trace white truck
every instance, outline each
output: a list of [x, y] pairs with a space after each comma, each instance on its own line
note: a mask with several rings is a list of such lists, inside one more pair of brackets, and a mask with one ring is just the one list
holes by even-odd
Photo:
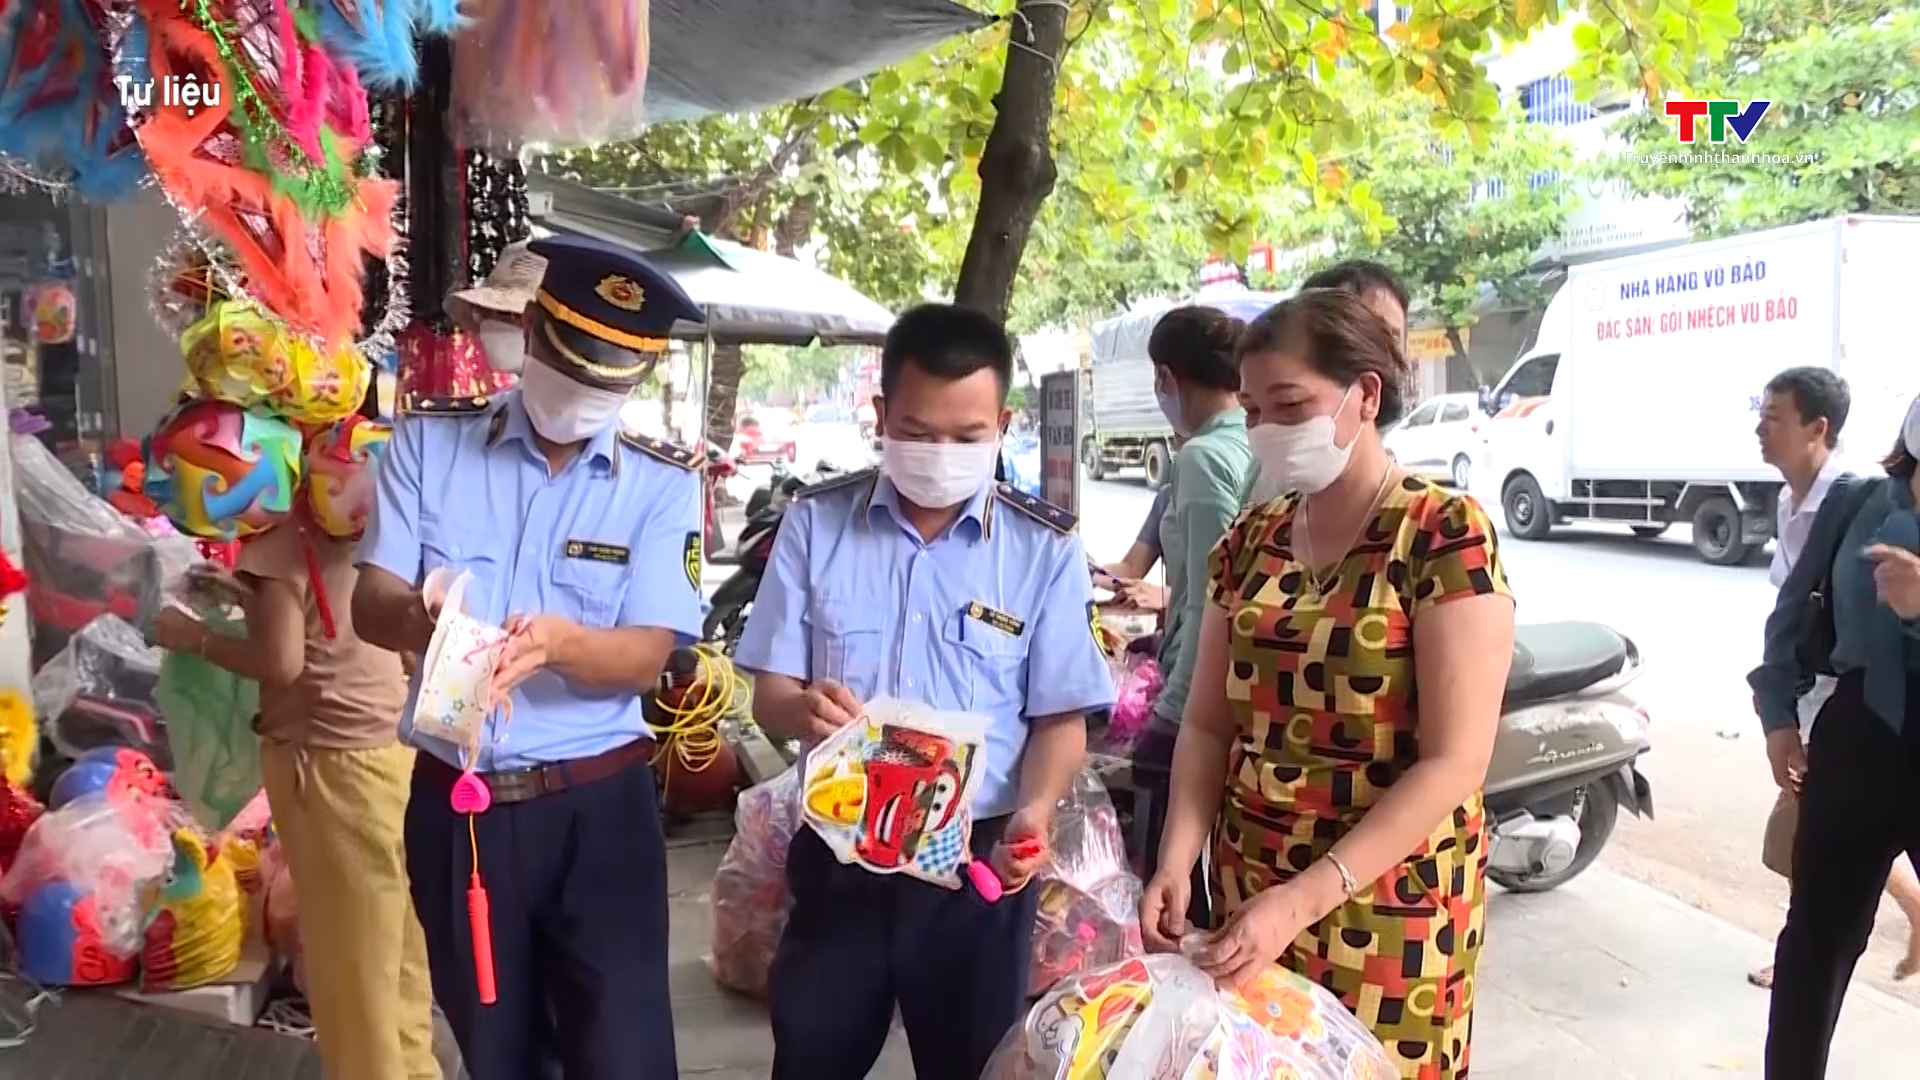
[[1755, 430], [1765, 383], [1786, 367], [1827, 366], [1848, 381], [1853, 403], [1838, 445], [1843, 466], [1870, 475], [1896, 441], [1906, 408], [1920, 387], [1910, 308], [1920, 279], [1920, 218], [1849, 216], [1573, 267], [1546, 312], [1536, 341], [1482, 399], [1487, 446], [1471, 473], [1476, 497], [1501, 507], [1508, 532], [1525, 540], [1544, 539], [1556, 525], [1573, 522], [1614, 523], [1650, 539], [1675, 524], [1689, 524], [1698, 556], [1715, 565], [1740, 564], [1772, 537], [1782, 478], [1760, 459]]
[[1084, 396], [1091, 402], [1079, 450], [1080, 460], [1090, 479], [1099, 480], [1121, 468], [1142, 467], [1149, 488], [1157, 490], [1166, 483], [1173, 452], [1173, 433], [1158, 404], [1154, 391], [1153, 367], [1146, 348], [1153, 329], [1166, 312], [1187, 304], [1212, 307], [1242, 321], [1251, 319], [1285, 298], [1287, 294], [1247, 293], [1202, 296], [1179, 304], [1166, 302], [1137, 309], [1095, 324], [1091, 331], [1090, 370]]

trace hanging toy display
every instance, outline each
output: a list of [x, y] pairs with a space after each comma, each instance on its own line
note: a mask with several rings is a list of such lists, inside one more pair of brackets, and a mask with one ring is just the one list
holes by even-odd
[[0, 8], [0, 68], [7, 76], [0, 88], [0, 154], [70, 180], [84, 198], [105, 203], [133, 194], [147, 174], [146, 163], [125, 116], [113, 77], [109, 48], [100, 21], [101, 5], [91, 0], [39, 0], [33, 3], [9, 3]]
[[321, 40], [355, 67], [370, 90], [410, 89], [418, 74], [415, 35], [442, 35], [452, 33], [464, 23], [456, 0], [375, 0], [371, 4], [354, 0], [321, 0], [311, 5]]
[[137, 0], [140, 18], [127, 27], [117, 46], [123, 76], [147, 61], [141, 77], [194, 83], [201, 88], [191, 103], [164, 94], [133, 118], [141, 146], [170, 199], [234, 252], [250, 292], [296, 331], [336, 348], [350, 343], [360, 327], [364, 255], [386, 256], [394, 242], [389, 215], [397, 189], [392, 181], [358, 176], [355, 166], [370, 137], [366, 96], [352, 67], [336, 58], [283, 0]]
[[293, 508], [302, 473], [300, 433], [282, 419], [222, 402], [198, 400], [185, 404], [160, 423], [149, 440], [144, 491], [182, 531], [197, 537], [230, 540], [253, 535], [285, 520]]
[[401, 333], [398, 343], [398, 355], [401, 378], [398, 393], [402, 401], [417, 397], [484, 399], [512, 385], [513, 377], [510, 373], [494, 371], [488, 364], [476, 339], [460, 330], [442, 332], [423, 321], [415, 321]]
[[241, 299], [215, 302], [205, 316], [186, 329], [180, 339], [185, 364], [199, 396], [247, 409], [266, 404], [296, 379], [285, 328], [264, 314], [258, 307]]
[[308, 439], [305, 451], [308, 510], [315, 523], [330, 536], [353, 540], [362, 534], [374, 497], [374, 468], [386, 452], [392, 433], [388, 425], [355, 416], [319, 431]]
[[478, 0], [464, 8], [472, 21], [454, 38], [456, 98], [469, 143], [513, 152], [532, 142], [555, 150], [618, 141], [636, 136], [642, 129], [648, 54], [648, 0], [591, 0], [573, 5], [527, 3], [522, 0]]

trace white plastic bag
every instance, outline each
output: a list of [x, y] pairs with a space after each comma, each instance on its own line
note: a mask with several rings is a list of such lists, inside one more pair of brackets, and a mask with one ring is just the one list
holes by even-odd
[[712, 882], [712, 939], [708, 965], [716, 981], [724, 987], [762, 999], [766, 996], [769, 970], [792, 903], [785, 872], [789, 846], [800, 822], [800, 770], [795, 766], [741, 794], [736, 805], [735, 833]]

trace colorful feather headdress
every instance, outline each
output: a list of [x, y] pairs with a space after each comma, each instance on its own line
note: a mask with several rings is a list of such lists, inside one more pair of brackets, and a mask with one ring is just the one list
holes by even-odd
[[[122, 57], [146, 56], [148, 77], [163, 89], [135, 119], [139, 142], [169, 196], [235, 252], [251, 293], [296, 330], [334, 346], [350, 341], [360, 326], [362, 272], [365, 254], [386, 255], [393, 242], [390, 216], [398, 185], [359, 175], [357, 165], [369, 137], [366, 96], [351, 66], [338, 60], [320, 43], [310, 21], [304, 33], [284, 2], [270, 0], [138, 0], [141, 17], [121, 44]], [[200, 88], [193, 96], [164, 90], [190, 84]]]
[[379, 89], [409, 89], [418, 75], [415, 35], [448, 35], [465, 25], [456, 0], [314, 0], [307, 9], [313, 11], [320, 39], [357, 69], [368, 86]]
[[107, 202], [133, 193], [147, 174], [146, 164], [120, 105], [97, 6], [85, 0], [14, 0], [0, 3], [0, 103], [0, 154], [59, 173], [69, 173], [83, 198]]

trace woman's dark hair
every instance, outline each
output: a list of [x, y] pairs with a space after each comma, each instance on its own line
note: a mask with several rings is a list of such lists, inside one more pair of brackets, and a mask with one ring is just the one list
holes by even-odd
[[1247, 324], [1212, 308], [1191, 306], [1174, 309], [1166, 314], [1155, 324], [1148, 341], [1148, 353], [1154, 365], [1167, 368], [1178, 382], [1213, 390], [1238, 392], [1240, 381], [1235, 347]]
[[1882, 467], [1889, 476], [1910, 481], [1920, 466], [1920, 458], [1916, 458], [1915, 454], [1905, 446], [1904, 436], [1896, 441], [1892, 451], [1882, 462]]
[[1381, 382], [1381, 399], [1376, 424], [1384, 427], [1403, 416], [1412, 369], [1399, 339], [1357, 293], [1344, 289], [1308, 289], [1268, 309], [1249, 323], [1237, 345], [1235, 356], [1238, 362], [1253, 354], [1274, 351], [1298, 351], [1317, 373], [1350, 387], [1365, 373], [1374, 373]]

